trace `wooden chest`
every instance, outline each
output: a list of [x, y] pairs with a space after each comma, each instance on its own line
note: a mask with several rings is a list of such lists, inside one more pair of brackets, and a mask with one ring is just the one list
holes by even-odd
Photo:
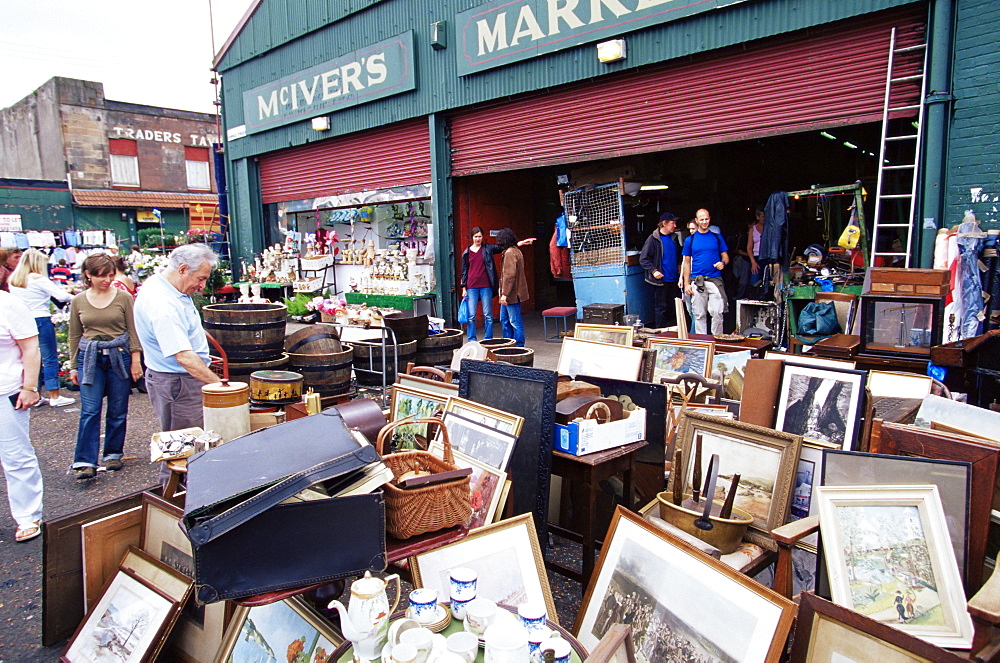
[[891, 268], [877, 268], [871, 268], [871, 294], [897, 294], [901, 295], [937, 297], [946, 295], [949, 288], [950, 272], [946, 270]]
[[625, 308], [624, 304], [595, 303], [583, 307], [583, 323], [594, 324], [620, 325], [624, 324], [624, 312]]

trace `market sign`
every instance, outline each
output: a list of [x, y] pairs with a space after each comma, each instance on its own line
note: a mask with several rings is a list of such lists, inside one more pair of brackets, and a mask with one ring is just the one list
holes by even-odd
[[245, 92], [243, 98], [246, 133], [251, 134], [415, 89], [416, 85], [413, 49], [413, 32], [409, 31], [400, 35], [357, 50]]
[[616, 36], [623, 33], [661, 24], [745, 1], [740, 0], [493, 0], [456, 15], [457, 36], [460, 50], [458, 65], [458, 75], [465, 75]]
[[0, 214], [0, 231], [9, 232], [18, 232], [22, 231], [22, 218], [20, 214]]

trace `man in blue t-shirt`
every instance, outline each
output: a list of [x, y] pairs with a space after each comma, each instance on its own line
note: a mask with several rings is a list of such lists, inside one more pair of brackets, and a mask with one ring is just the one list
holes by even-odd
[[722, 272], [729, 260], [728, 249], [721, 235], [710, 231], [711, 219], [710, 213], [704, 209], [698, 209], [695, 219], [697, 226], [696, 231], [685, 240], [683, 248], [682, 279], [685, 291], [692, 301], [692, 309], [695, 320], [695, 333], [704, 334], [708, 333], [707, 315], [712, 317], [711, 334], [723, 334], [723, 316], [726, 306], [726, 297], [722, 277]]
[[640, 264], [645, 272], [645, 281], [654, 287], [654, 322], [656, 329], [674, 325], [676, 319], [674, 300], [680, 297], [679, 265], [680, 261], [680, 246], [675, 235], [677, 216], [669, 212], [664, 212], [660, 217], [658, 227], [647, 239], [640, 254]]

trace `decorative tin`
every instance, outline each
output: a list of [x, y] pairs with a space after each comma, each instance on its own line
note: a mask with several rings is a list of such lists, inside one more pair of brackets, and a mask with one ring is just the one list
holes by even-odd
[[253, 402], [276, 404], [288, 404], [300, 401], [302, 396], [303, 376], [298, 373], [287, 371], [266, 370], [252, 373], [250, 377], [250, 398]]

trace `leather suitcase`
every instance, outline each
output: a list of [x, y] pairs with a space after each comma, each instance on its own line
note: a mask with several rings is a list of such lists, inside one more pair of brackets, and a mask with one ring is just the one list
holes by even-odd
[[358, 442], [335, 408], [318, 414], [256, 431], [188, 459], [188, 491], [183, 522], [194, 551], [196, 595], [202, 603], [241, 598], [267, 592], [289, 589], [385, 569], [385, 512], [382, 492], [282, 504], [285, 500], [315, 483], [340, 479], [381, 459], [372, 446]]

